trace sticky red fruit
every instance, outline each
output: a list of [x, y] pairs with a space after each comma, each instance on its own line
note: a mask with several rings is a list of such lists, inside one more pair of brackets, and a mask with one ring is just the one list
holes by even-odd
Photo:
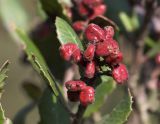
[[158, 65], [160, 65], [160, 52], [158, 55], [157, 53], [155, 60]]
[[102, 5], [95, 6], [93, 9], [93, 14], [88, 18], [93, 19], [96, 17], [100, 15], [104, 15], [106, 11], [106, 5], [104, 4], [100, 4]]
[[72, 55], [74, 51], [78, 48], [76, 44], [72, 43], [68, 43], [63, 45], [59, 48], [61, 57], [65, 60], [68, 61], [70, 60]]
[[86, 105], [90, 104], [94, 102], [95, 92], [93, 88], [89, 86], [85, 86], [87, 87], [80, 92], [80, 98], [79, 96], [80, 102], [83, 106], [88, 106]]
[[105, 62], [106, 60], [106, 63], [113, 65], [115, 65], [121, 62], [122, 62], [123, 58], [123, 56], [122, 52], [118, 52], [117, 54], [112, 54], [106, 57]]
[[112, 70], [112, 76], [117, 83], [119, 84], [123, 84], [128, 78], [128, 72], [125, 65], [121, 64], [120, 64]]
[[86, 25], [86, 22], [82, 21], [77, 21], [73, 23], [73, 27], [75, 31], [79, 32], [84, 30]]
[[65, 83], [65, 87], [70, 91], [79, 91], [83, 90], [86, 86], [85, 82], [79, 80], [77, 81], [70, 80], [72, 81], [69, 81]]
[[73, 52], [72, 57], [73, 61], [76, 63], [80, 62], [82, 57], [80, 49], [79, 48], [77, 49]]
[[87, 48], [84, 53], [84, 58], [89, 61], [92, 61], [94, 57], [95, 49], [95, 45], [93, 44], [89, 44]]
[[71, 102], [75, 102], [79, 101], [79, 97], [80, 93], [79, 91], [67, 91], [67, 94], [68, 98]]
[[85, 77], [89, 78], [93, 78], [95, 74], [95, 72], [96, 66], [94, 61], [90, 61], [92, 62], [87, 63], [85, 70]]
[[111, 26], [106, 26], [104, 29], [105, 34], [105, 38], [108, 39], [109, 39], [113, 38], [114, 34], [114, 28]]
[[88, 41], [93, 42], [98, 42], [103, 40], [104, 38], [104, 30], [102, 28], [95, 24], [89, 24], [85, 31], [85, 35]]
[[119, 46], [117, 42], [111, 39], [110, 40], [106, 40], [102, 42], [100, 42], [97, 44], [96, 51], [96, 55], [99, 56], [108, 56], [112, 54], [114, 54], [114, 55], [118, 53], [119, 51]]

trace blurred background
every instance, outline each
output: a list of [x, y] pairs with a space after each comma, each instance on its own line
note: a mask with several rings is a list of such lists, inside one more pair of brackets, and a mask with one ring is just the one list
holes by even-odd
[[[0, 18], [0, 65], [2, 65], [8, 59], [11, 63], [9, 67], [9, 70], [7, 82], [5, 86], [5, 90], [2, 98], [1, 101], [5, 111], [6, 116], [12, 119], [16, 116], [16, 115], [22, 108], [27, 106], [30, 104], [31, 100], [25, 93], [23, 89], [22, 84], [23, 82], [28, 81], [36, 82], [36, 86], [37, 85], [42, 87], [42, 82], [37, 74], [33, 69], [32, 66], [28, 66], [22, 62], [24, 54], [17, 44], [16, 43], [13, 37], [8, 31], [6, 28], [2, 18]], [[14, 7], [14, 5], [18, 4], [27, 12], [28, 16], [26, 17], [26, 21], [28, 21], [25, 26], [29, 29], [39, 23], [40, 19], [38, 14], [37, 11], [37, 1], [35, 0], [15, 0], [17, 1], [11, 0], [9, 1], [1, 0], [0, 4], [2, 4], [0, 6], [7, 5], [9, 6], [5, 8], [8, 10], [9, 14], [21, 22], [21, 16], [20, 18], [14, 15], [15, 14], [12, 15], [12, 9], [14, 9], [15, 8], [10, 8], [10, 5]], [[34, 108], [29, 114], [26, 119], [26, 124], [35, 124], [39, 122], [38, 112], [37, 108]], [[0, 9], [2, 9], [1, 6]], [[5, 2], [4, 4], [2, 3]]]

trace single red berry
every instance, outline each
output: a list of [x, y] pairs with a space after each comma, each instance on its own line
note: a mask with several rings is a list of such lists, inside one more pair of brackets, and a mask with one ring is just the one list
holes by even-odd
[[71, 80], [72, 81], [69, 81], [65, 83], [65, 87], [70, 91], [79, 91], [83, 90], [86, 86], [85, 82], [79, 80], [75, 81]]
[[96, 66], [94, 61], [90, 61], [92, 62], [87, 63], [85, 70], [85, 77], [89, 78], [93, 78], [95, 74]]
[[105, 34], [105, 38], [108, 39], [113, 38], [114, 34], [114, 28], [111, 26], [106, 26], [104, 29]]
[[102, 42], [100, 42], [98, 43], [96, 49], [96, 55], [99, 56], [108, 56], [112, 54], [115, 55], [119, 53], [119, 46], [117, 42], [112, 39], [108, 39], [110, 40], [106, 40]]
[[67, 91], [67, 94], [68, 98], [71, 102], [75, 102], [79, 101], [79, 99], [80, 91]]
[[86, 22], [82, 21], [77, 21], [73, 23], [73, 27], [75, 31], [79, 32], [84, 30], [86, 25]]
[[59, 48], [61, 57], [65, 60], [68, 61], [70, 60], [72, 55], [74, 51], [78, 48], [76, 44], [72, 43], [68, 43], [63, 45]]
[[123, 56], [122, 52], [119, 51], [117, 54], [111, 54], [105, 58], [106, 63], [113, 65], [115, 65], [121, 62], [122, 62], [123, 58]]
[[95, 91], [92, 87], [88, 86], [85, 86], [87, 87], [80, 92], [80, 98], [79, 96], [80, 102], [83, 106], [87, 106], [89, 104], [93, 103], [95, 98], [94, 99], [95, 95]]
[[84, 53], [84, 58], [89, 61], [92, 61], [94, 57], [95, 51], [95, 45], [93, 44], [89, 44], [87, 48]]
[[89, 13], [88, 9], [82, 4], [84, 3], [79, 3], [78, 7], [78, 11], [81, 16], [87, 16]]
[[73, 61], [76, 63], [80, 62], [82, 57], [80, 49], [79, 48], [77, 49], [73, 52], [72, 57]]
[[88, 41], [93, 42], [98, 42], [103, 40], [105, 35], [104, 34], [104, 30], [102, 28], [95, 24], [89, 24], [85, 31], [85, 35]]
[[113, 68], [112, 72], [112, 76], [117, 83], [119, 84], [123, 84], [128, 78], [128, 72], [125, 65], [121, 64], [120, 63], [117, 67]]
[[95, 52], [97, 56], [107, 56], [108, 54], [108, 49], [107, 48], [108, 44], [105, 40], [104, 42], [99, 42], [96, 46], [96, 51]]
[[93, 19], [96, 17], [100, 15], [104, 15], [106, 11], [106, 9], [107, 9], [105, 4], [100, 4], [102, 5], [95, 6], [93, 9], [93, 14], [88, 18]]
[[158, 55], [157, 53], [155, 60], [158, 65], [160, 65], [160, 52]]

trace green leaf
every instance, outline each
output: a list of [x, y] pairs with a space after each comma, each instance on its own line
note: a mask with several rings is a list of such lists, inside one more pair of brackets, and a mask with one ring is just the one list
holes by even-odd
[[28, 15], [24, 9], [21, 4], [21, 0], [0, 0], [0, 16], [3, 22], [3, 23], [7, 29], [14, 38], [16, 38], [15, 31], [14, 33], [15, 27], [16, 25], [21, 28], [25, 30], [25, 32], [28, 28]]
[[153, 45], [155, 46], [151, 46], [153, 47], [146, 53], [147, 56], [151, 58], [154, 57], [155, 57], [155, 55], [159, 53], [160, 49], [160, 41], [158, 42], [157, 42]]
[[5, 117], [4, 112], [4, 111], [1, 104], [0, 105], [0, 124], [12, 124], [11, 120]]
[[77, 44], [82, 51], [84, 49], [82, 43], [77, 35], [70, 25], [64, 20], [61, 18], [57, 17], [56, 20], [56, 24], [55, 22], [56, 27], [56, 31], [58, 36], [58, 38], [61, 44], [65, 44], [71, 42]]
[[146, 37], [144, 40], [146, 45], [152, 48], [153, 47], [157, 45], [155, 41], [149, 37]]
[[5, 80], [8, 76], [6, 74], [8, 70], [9, 61], [7, 60], [2, 66], [0, 69], [0, 99], [2, 94], [2, 93], [4, 85], [5, 85]]
[[99, 110], [104, 103], [107, 96], [115, 89], [115, 85], [113, 81], [114, 80], [106, 76], [101, 76], [101, 81], [100, 79], [101, 84], [97, 87], [95, 92], [96, 92], [95, 98], [95, 102], [93, 104], [89, 105], [86, 111], [85, 112], [84, 117], [88, 117], [93, 113]]
[[2, 108], [2, 105], [0, 103], [0, 124], [3, 124], [5, 120], [4, 112]]
[[132, 97], [129, 90], [128, 90], [125, 95], [123, 99], [113, 110], [110, 114], [108, 114], [102, 118], [101, 122], [97, 123], [100, 124], [123, 124], [126, 120], [127, 122], [127, 119], [130, 114], [132, 110]]
[[38, 108], [39, 106], [39, 110], [41, 121], [40, 119], [40, 124], [54, 124], [52, 123], [57, 124], [70, 124], [69, 116], [70, 118], [69, 112], [67, 112], [66, 108], [63, 106], [58, 97], [57, 97], [52, 93], [50, 89], [46, 89], [41, 99]]
[[19, 35], [20, 40], [24, 46], [23, 46], [26, 53], [27, 53], [28, 57], [29, 60], [35, 69], [42, 75], [44, 79], [46, 79], [48, 83], [51, 87], [56, 96], [58, 96], [58, 94], [59, 94], [57, 89], [56, 86], [56, 82], [55, 82], [53, 77], [50, 72], [49, 68], [48, 68], [46, 63], [42, 56], [41, 55], [40, 51], [37, 48], [30, 39], [24, 32], [19, 29], [16, 30], [18, 37]]
[[131, 18], [124, 12], [121, 12], [119, 15], [120, 19], [124, 26], [127, 31], [130, 32], [134, 31], [134, 26], [133, 26]]
[[[9, 61], [7, 60], [2, 66], [0, 69], [0, 99], [2, 94], [2, 93], [5, 81], [5, 80], [8, 76], [6, 74], [8, 70]], [[2, 107], [1, 102], [0, 105], [0, 124], [11, 124], [11, 121], [7, 118], [5, 117], [3, 108]]]
[[134, 30], [139, 28], [140, 24], [138, 19], [138, 15], [135, 13], [134, 12], [131, 18], [131, 21], [134, 28]]

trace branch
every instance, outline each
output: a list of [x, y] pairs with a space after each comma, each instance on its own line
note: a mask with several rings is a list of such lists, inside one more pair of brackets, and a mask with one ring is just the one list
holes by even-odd
[[80, 104], [78, 110], [72, 123], [73, 124], [81, 124], [82, 118], [85, 111], [87, 107], [83, 106]]

